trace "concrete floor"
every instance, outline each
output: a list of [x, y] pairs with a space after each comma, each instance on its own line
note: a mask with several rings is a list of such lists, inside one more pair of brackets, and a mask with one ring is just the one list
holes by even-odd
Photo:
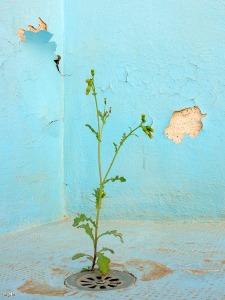
[[91, 253], [91, 244], [88, 238], [84, 237], [82, 229], [76, 229], [71, 226], [72, 219], [35, 228], [0, 238], [0, 247], [1, 251], [0, 262], [1, 267], [0, 278], [0, 299], [30, 299], [34, 300], [41, 299], [61, 299], [65, 298], [72, 299], [125, 299], [129, 300], [144, 299], [148, 300], [155, 299], [186, 299], [205, 299], [214, 300], [225, 299], [225, 223], [160, 223], [129, 221], [109, 221], [101, 223], [102, 230], [117, 229], [124, 234], [125, 243], [121, 244], [118, 238], [113, 237], [102, 239], [102, 245], [114, 249], [115, 253], [112, 257], [112, 268], [119, 270], [126, 270], [134, 274], [137, 278], [136, 285], [124, 290], [99, 292], [72, 290], [64, 286], [64, 278], [88, 265], [86, 260], [76, 261], [71, 260], [72, 255], [78, 252]]

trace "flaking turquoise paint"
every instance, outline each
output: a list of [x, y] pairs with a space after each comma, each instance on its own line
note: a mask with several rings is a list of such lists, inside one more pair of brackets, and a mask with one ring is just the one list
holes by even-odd
[[[141, 113], [146, 113], [149, 119], [152, 117], [155, 130], [154, 139], [150, 140], [140, 132], [140, 138], [127, 141], [110, 175], [119, 175], [127, 177], [127, 182], [123, 184], [118, 183], [110, 185], [106, 188], [107, 196], [105, 200], [102, 215], [104, 219], [139, 219], [164, 221], [169, 220], [225, 220], [225, 177], [224, 172], [225, 158], [224, 154], [225, 142], [224, 138], [225, 52], [225, 1], [197, 1], [173, 0], [157, 1], [153, 0], [97, 1], [65, 1], [65, 68], [74, 75], [65, 79], [65, 177], [68, 212], [73, 216], [77, 211], [92, 214], [94, 207], [92, 189], [98, 185], [96, 154], [97, 150], [95, 137], [84, 126], [87, 122], [96, 127], [93, 98], [85, 96], [85, 81], [91, 68], [95, 68], [98, 95], [101, 102], [107, 96], [109, 105], [113, 107], [113, 112], [105, 129], [102, 155], [104, 166], [108, 165], [114, 150], [112, 143], [119, 141], [122, 133], [139, 122]], [[195, 104], [208, 116], [203, 119], [203, 129], [195, 139], [186, 136], [181, 144], [176, 145], [163, 134], [173, 112]]]
[[[63, 16], [62, 1], [8, 1], [1, 1], [0, 7], [1, 11], [0, 40], [0, 70], [1, 74], [0, 81], [0, 159], [1, 169], [0, 192], [1, 196], [0, 223], [0, 235], [23, 229], [30, 226], [56, 220], [62, 217], [64, 212], [64, 206], [62, 194], [62, 148], [63, 94], [62, 78], [57, 71], [54, 63], [55, 51], [61, 54], [63, 50], [62, 27]], [[18, 28], [26, 29], [28, 24], [37, 27], [39, 15], [46, 22], [50, 33], [42, 31], [37, 33], [26, 32], [26, 42], [20, 42], [17, 33]]]

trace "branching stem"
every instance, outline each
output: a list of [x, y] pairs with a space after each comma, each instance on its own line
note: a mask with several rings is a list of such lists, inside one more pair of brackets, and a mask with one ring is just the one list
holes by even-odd
[[[97, 255], [98, 237], [99, 221], [101, 206], [102, 199], [102, 195], [107, 178], [112, 167], [119, 152], [119, 151], [123, 144], [127, 139], [129, 137], [138, 129], [142, 127], [143, 122], [142, 122], [134, 129], [130, 131], [130, 133], [125, 136], [121, 141], [118, 148], [116, 150], [108, 169], [103, 179], [102, 173], [101, 158], [101, 144], [102, 134], [105, 123], [102, 119], [102, 126], [100, 126], [100, 122], [101, 118], [100, 119], [98, 104], [97, 95], [94, 82], [94, 75], [93, 77], [92, 85], [91, 87], [95, 102], [96, 112], [98, 127], [98, 159], [99, 181], [99, 196], [97, 200], [96, 198], [96, 209], [97, 211], [95, 224], [96, 222], [94, 237], [94, 252], [91, 270], [94, 270], [94, 268], [96, 264]], [[105, 105], [104, 107], [104, 114], [105, 112]]]

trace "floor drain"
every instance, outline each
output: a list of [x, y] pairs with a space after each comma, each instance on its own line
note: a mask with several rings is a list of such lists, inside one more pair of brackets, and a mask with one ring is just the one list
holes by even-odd
[[77, 273], [70, 276], [65, 280], [65, 285], [72, 288], [76, 288], [84, 290], [102, 291], [119, 289], [126, 288], [135, 283], [136, 280], [134, 276], [128, 273], [112, 270], [105, 276], [101, 274], [97, 271], [89, 272]]

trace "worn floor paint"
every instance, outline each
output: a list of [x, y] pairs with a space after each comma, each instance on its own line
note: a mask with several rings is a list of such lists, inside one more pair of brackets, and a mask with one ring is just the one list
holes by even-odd
[[104, 245], [114, 249], [115, 253], [111, 260], [111, 267], [118, 270], [126, 270], [134, 274], [137, 278], [136, 285], [124, 290], [94, 293], [67, 289], [63, 283], [65, 278], [88, 264], [87, 260], [83, 259], [79, 262], [71, 260], [72, 255], [78, 252], [91, 252], [91, 242], [81, 234], [82, 230], [72, 228], [72, 220], [66, 221], [47, 225], [0, 238], [0, 249], [1, 253], [0, 262], [1, 267], [0, 278], [0, 299], [7, 299], [2, 295], [12, 293], [16, 295], [11, 299], [26, 300], [52, 299], [57, 300], [66, 298], [71, 299], [101, 299], [160, 300], [174, 299], [185, 300], [203, 300], [210, 299], [223, 300], [225, 293], [225, 223], [166, 223], [131, 221], [113, 221], [101, 222], [102, 230], [117, 229], [124, 234], [125, 243], [121, 244], [116, 238], [105, 238]]

